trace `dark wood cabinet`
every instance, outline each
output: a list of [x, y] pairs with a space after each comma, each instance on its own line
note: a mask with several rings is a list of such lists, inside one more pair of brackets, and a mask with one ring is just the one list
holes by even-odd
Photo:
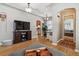
[[18, 30], [14, 32], [14, 39], [13, 43], [15, 44], [16, 43], [23, 42], [29, 40], [31, 40], [31, 31], [29, 30]]
[[21, 21], [15, 20], [13, 26], [14, 24], [14, 33], [13, 37], [14, 37], [13, 43], [15, 44], [16, 43], [23, 42], [29, 40], [31, 40], [31, 35], [30, 26], [30, 22]]
[[64, 33], [64, 37], [65, 36], [73, 37], [73, 33], [71, 32], [72, 33], [68, 32], [70, 33], [66, 32], [68, 33]]

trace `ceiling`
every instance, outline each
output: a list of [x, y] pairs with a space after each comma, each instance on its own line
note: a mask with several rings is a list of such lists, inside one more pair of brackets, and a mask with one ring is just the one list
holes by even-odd
[[[34, 14], [44, 17], [45, 17], [45, 16], [47, 12], [48, 16], [51, 16], [52, 8], [51, 8], [53, 4], [54, 3], [30, 3], [30, 7], [32, 8], [32, 12], [30, 13]], [[25, 11], [26, 6], [27, 8], [27, 3], [7, 3], [5, 4], [15, 8]]]

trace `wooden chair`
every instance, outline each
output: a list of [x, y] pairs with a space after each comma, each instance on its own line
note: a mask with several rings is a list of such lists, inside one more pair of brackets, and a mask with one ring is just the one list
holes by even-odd
[[48, 50], [46, 47], [42, 47], [42, 48], [35, 49], [27, 50], [25, 51], [24, 55], [27, 56], [50, 56], [54, 55], [50, 52]]
[[32, 49], [33, 50], [26, 50], [24, 54], [26, 56], [37, 56], [37, 54], [36, 50]]
[[38, 53], [39, 56], [52, 56], [54, 55], [50, 52], [49, 52], [47, 48], [43, 48], [45, 49], [39, 49], [40, 51]]

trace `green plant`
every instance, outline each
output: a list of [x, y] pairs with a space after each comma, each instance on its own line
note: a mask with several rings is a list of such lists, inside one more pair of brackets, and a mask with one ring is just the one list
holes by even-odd
[[42, 28], [43, 31], [47, 31], [48, 29], [47, 25], [45, 23], [44, 25], [43, 23]]
[[43, 36], [46, 37], [47, 37], [47, 32], [48, 28], [46, 24], [44, 22], [42, 26]]

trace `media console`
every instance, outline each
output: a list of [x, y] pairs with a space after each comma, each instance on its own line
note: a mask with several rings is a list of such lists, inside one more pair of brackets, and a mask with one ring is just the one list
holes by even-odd
[[31, 35], [30, 26], [30, 22], [20, 21], [16, 21], [15, 19], [14, 24], [14, 30], [13, 35], [14, 41], [13, 39], [13, 44], [23, 42], [29, 40], [31, 40]]

